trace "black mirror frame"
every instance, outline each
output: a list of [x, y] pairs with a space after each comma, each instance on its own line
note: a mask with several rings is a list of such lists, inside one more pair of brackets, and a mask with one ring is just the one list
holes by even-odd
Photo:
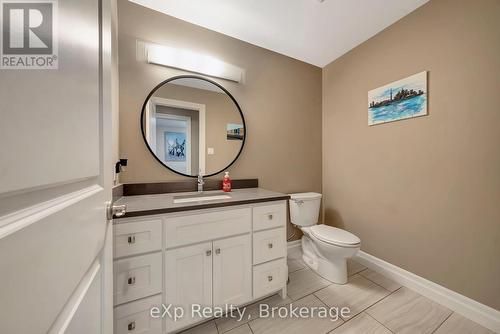
[[147, 141], [145, 132], [143, 119], [145, 114], [145, 110], [148, 102], [154, 93], [160, 88], [164, 85], [172, 81], [179, 79], [197, 79], [205, 81], [210, 83], [216, 86], [222, 90], [233, 102], [237, 108], [240, 114], [243, 123], [244, 133], [242, 143], [237, 155], [227, 166], [216, 172], [211, 174], [203, 175], [203, 177], [209, 177], [214, 176], [223, 172], [229, 168], [234, 164], [241, 154], [246, 141], [247, 131], [245, 120], [244, 116], [240, 107], [238, 103], [228, 90], [221, 85], [216, 82], [206, 78], [194, 75], [181, 75], [179, 76], [175, 76], [163, 81], [153, 88], [146, 98], [142, 108], [140, 119], [141, 130], [144, 141], [148, 149], [153, 156], [158, 162], [169, 170], [179, 175], [193, 178], [197, 178], [199, 175], [190, 175], [179, 172], [171, 168], [158, 158], [149, 145]]

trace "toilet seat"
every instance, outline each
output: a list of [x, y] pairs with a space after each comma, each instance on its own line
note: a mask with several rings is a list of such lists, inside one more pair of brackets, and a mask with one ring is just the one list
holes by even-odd
[[321, 241], [326, 243], [343, 247], [359, 247], [361, 241], [358, 237], [351, 233], [347, 231], [327, 225], [322, 224], [320, 225], [315, 225], [310, 227], [310, 231], [312, 235]]

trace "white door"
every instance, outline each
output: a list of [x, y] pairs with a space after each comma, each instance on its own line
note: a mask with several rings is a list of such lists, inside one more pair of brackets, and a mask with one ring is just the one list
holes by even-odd
[[214, 241], [213, 278], [213, 282], [214, 306], [234, 305], [235, 306], [248, 302], [252, 299], [252, 276], [251, 239], [251, 235], [244, 235], [216, 241]]
[[166, 251], [165, 265], [166, 271], [166, 282], [165, 286], [166, 294], [166, 305], [170, 304], [182, 307], [185, 312], [184, 317], [176, 321], [168, 317], [166, 319], [166, 329], [168, 333], [202, 320], [198, 317], [191, 318], [191, 306], [194, 304], [211, 307], [212, 303], [212, 242], [205, 243]]
[[111, 157], [110, 42], [110, 0], [59, 0], [57, 13], [58, 55], [59, 68], [54, 70], [0, 70], [0, 333], [18, 334], [63, 333], [112, 333], [110, 305], [109, 271], [110, 247], [106, 242], [110, 225], [106, 218], [105, 205], [111, 199], [112, 165]]

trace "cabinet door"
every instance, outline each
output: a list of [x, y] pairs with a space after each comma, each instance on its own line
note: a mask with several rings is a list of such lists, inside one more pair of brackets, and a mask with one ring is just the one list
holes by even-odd
[[184, 311], [184, 317], [175, 321], [167, 316], [166, 319], [166, 326], [167, 332], [171, 332], [202, 320], [204, 320], [198, 317], [191, 317], [192, 304], [208, 307], [212, 307], [212, 243], [208, 242], [202, 244], [194, 245], [166, 251], [165, 265], [166, 271], [165, 279], [166, 305], [170, 304], [182, 307]]
[[213, 266], [214, 274], [214, 306], [231, 305], [240, 305], [250, 301], [252, 297], [252, 278], [251, 239], [251, 235], [244, 235], [215, 241], [213, 246], [214, 250]]

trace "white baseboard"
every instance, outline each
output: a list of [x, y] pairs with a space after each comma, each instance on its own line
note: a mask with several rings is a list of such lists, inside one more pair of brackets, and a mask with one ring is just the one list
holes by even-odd
[[369, 268], [404, 286], [409, 288], [430, 299], [479, 324], [497, 333], [500, 333], [500, 311], [494, 309], [428, 280], [373, 256], [362, 251], [359, 251], [356, 260], [360, 263]]
[[296, 259], [300, 258], [302, 253], [301, 242], [300, 238], [299, 240], [296, 240], [287, 242], [288, 255], [287, 253], [287, 255], [289, 258]]

